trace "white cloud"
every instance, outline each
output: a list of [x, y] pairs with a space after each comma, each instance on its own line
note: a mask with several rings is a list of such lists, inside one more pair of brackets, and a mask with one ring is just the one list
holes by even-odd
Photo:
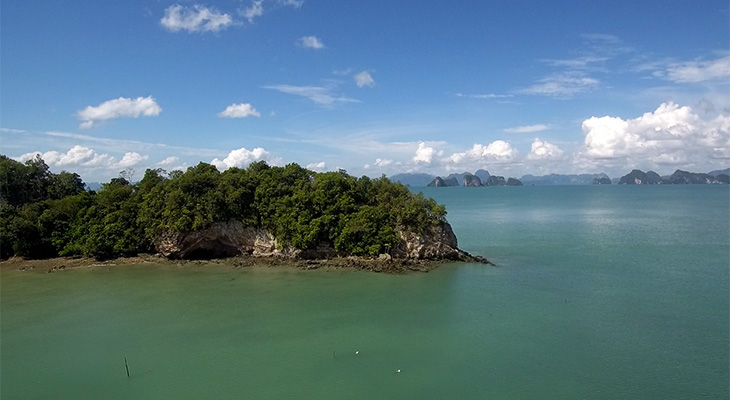
[[225, 159], [221, 160], [216, 158], [211, 161], [211, 164], [217, 167], [218, 169], [223, 170], [233, 167], [243, 168], [256, 161], [269, 161], [274, 162], [277, 160], [272, 158], [270, 153], [262, 148], [258, 147], [251, 150], [245, 148], [241, 148], [231, 151]]
[[527, 159], [532, 160], [549, 160], [556, 161], [564, 159], [564, 151], [557, 146], [546, 141], [543, 141], [538, 138], [535, 138], [531, 146], [531, 152], [527, 155]]
[[691, 168], [695, 166], [702, 169], [709, 165], [722, 165], [730, 160], [730, 116], [721, 115], [711, 120], [703, 120], [689, 107], [681, 107], [673, 103], [663, 103], [654, 112], [646, 113], [639, 118], [624, 120], [618, 117], [592, 117], [583, 122], [582, 127], [585, 137], [584, 147], [577, 157], [577, 163], [595, 164], [599, 163], [621, 165], [642, 166], [654, 168], [664, 166]]
[[457, 98], [458, 97], [463, 97], [479, 99], [492, 99], [509, 98], [514, 97], [513, 95], [505, 94], [495, 94], [491, 93], [487, 94], [468, 94], [456, 93]]
[[79, 128], [90, 128], [98, 121], [122, 117], [132, 117], [136, 118], [140, 116], [156, 116], [160, 114], [162, 109], [151, 96], [146, 97], [139, 97], [135, 99], [120, 97], [120, 98], [107, 101], [95, 107], [89, 106], [82, 110], [78, 111], [77, 118], [82, 121]]
[[311, 163], [306, 166], [306, 169], [312, 170], [314, 171], [321, 172], [325, 170], [326, 168], [326, 164], [324, 161], [320, 161], [322, 162]]
[[427, 146], [425, 142], [419, 142], [413, 158], [413, 162], [417, 163], [421, 163], [430, 164], [438, 154], [436, 150], [433, 147]]
[[260, 117], [260, 113], [252, 107], [252, 105], [248, 103], [242, 103], [238, 104], [233, 104], [229, 106], [223, 111], [217, 114], [219, 117], [232, 118], [244, 118], [250, 116]]
[[184, 30], [191, 32], [195, 32], [218, 31], [225, 28], [233, 23], [232, 17], [228, 14], [218, 12], [217, 10], [200, 5], [195, 5], [191, 7], [187, 7], [176, 4], [167, 8], [163, 17], [160, 22], [165, 28], [173, 32]]
[[521, 93], [557, 97], [571, 97], [580, 93], [588, 91], [598, 86], [599, 82], [598, 80], [588, 77], [578, 73], [565, 73], [554, 75], [540, 80], [535, 84], [529, 87], [520, 90]]
[[363, 71], [353, 76], [357, 86], [362, 88], [362, 87], [366, 86], [373, 87], [375, 84], [375, 82], [371, 76], [368, 71]]
[[376, 158], [374, 165], [376, 165], [375, 166], [384, 168], [393, 165], [394, 161], [389, 159]]
[[136, 166], [149, 158], [147, 155], [141, 155], [135, 152], [127, 152], [119, 162], [119, 166], [124, 168]]
[[124, 168], [136, 166], [148, 159], [148, 156], [133, 152], [128, 152], [123, 156], [122, 160], [118, 161], [113, 157], [108, 154], [100, 154], [90, 148], [76, 145], [64, 153], [56, 151], [49, 151], [44, 153], [34, 152], [23, 154], [15, 159], [21, 162], [24, 162], [35, 157], [36, 155], [40, 155], [49, 167], [54, 167], [72, 169], [80, 167], [85, 168]]
[[307, 48], [311, 48], [317, 50], [323, 49], [326, 46], [322, 43], [320, 39], [314, 36], [304, 36], [306, 37], [301, 37], [297, 40], [297, 44], [303, 47]]
[[482, 144], [474, 144], [472, 148], [464, 152], [452, 154], [446, 161], [455, 164], [466, 164], [485, 161], [500, 162], [509, 162], [515, 159], [517, 152], [508, 142], [501, 140], [497, 140], [486, 146]]
[[157, 164], [157, 165], [162, 166], [168, 166], [176, 164], [179, 160], [179, 157], [174, 156], [170, 156], [166, 158], [158, 163]]
[[504, 129], [505, 132], [520, 133], [531, 133], [543, 131], [549, 129], [548, 125], [540, 124], [535, 124], [537, 125], [521, 126], [510, 128]]
[[317, 86], [304, 86], [282, 85], [273, 85], [271, 86], [266, 86], [263, 88], [275, 90], [285, 93], [299, 96], [307, 98], [317, 104], [325, 106], [330, 106], [337, 103], [358, 102], [358, 100], [333, 94], [331, 89], [329, 88]]
[[672, 64], [667, 69], [665, 74], [666, 78], [674, 82], [689, 83], [720, 79], [727, 79], [730, 75], [730, 54], [718, 59], [707, 61], [696, 61]]
[[254, 19], [263, 15], [264, 10], [263, 7], [263, 1], [259, 0], [252, 2], [251, 6], [239, 11], [242, 16], [247, 19], [249, 23], [253, 23]]
[[301, 8], [305, 1], [301, 0], [279, 0], [279, 4], [283, 6], [290, 6], [294, 8]]

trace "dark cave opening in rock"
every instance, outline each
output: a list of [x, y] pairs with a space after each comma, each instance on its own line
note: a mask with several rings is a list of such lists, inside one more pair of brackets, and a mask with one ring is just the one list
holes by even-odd
[[190, 251], [185, 254], [183, 258], [190, 260], [201, 260], [217, 258], [224, 258], [233, 257], [241, 254], [240, 250], [236, 247], [217, 242], [206, 242], [200, 244]]

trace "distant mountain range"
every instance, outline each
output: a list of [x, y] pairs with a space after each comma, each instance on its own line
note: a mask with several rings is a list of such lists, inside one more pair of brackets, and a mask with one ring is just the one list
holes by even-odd
[[525, 185], [577, 185], [600, 184], [610, 184], [611, 180], [609, 176], [604, 173], [598, 174], [552, 174], [540, 176], [529, 175], [524, 175], [521, 179]]
[[626, 184], [630, 185], [637, 184], [730, 184], [730, 169], [712, 171], [709, 173], [694, 173], [677, 169], [671, 176], [661, 176], [653, 171], [644, 172], [635, 168], [628, 174], [621, 177], [618, 184]]
[[432, 187], [460, 186], [469, 187], [494, 186], [522, 186], [522, 182], [515, 178], [511, 178], [505, 179], [504, 177], [492, 175], [486, 170], [481, 169], [472, 174], [468, 172], [460, 173], [453, 173], [443, 178], [442, 177], [423, 173], [399, 174], [391, 176], [390, 179], [410, 186], [419, 187], [427, 186]]
[[[487, 186], [492, 178], [492, 186], [499, 186], [500, 179], [493, 177], [487, 170], [481, 169], [472, 174], [468, 172], [460, 173], [453, 173], [443, 178], [428, 173], [407, 173], [397, 174], [390, 177], [391, 181], [397, 181], [409, 186], [422, 187], [432, 184], [436, 186], [436, 179], [439, 178], [443, 183], [439, 182], [440, 186]], [[597, 174], [553, 174], [538, 176], [527, 174], [518, 179], [510, 178], [525, 185], [579, 185], [602, 184], [628, 184], [629, 177], [622, 183], [622, 179], [632, 173], [620, 178], [612, 179], [605, 173]], [[673, 175], [661, 176], [652, 171], [645, 173], [638, 170], [641, 174], [631, 176], [638, 179], [642, 182], [662, 183], [666, 184], [699, 183], [726, 183], [724, 176], [730, 176], [730, 167], [722, 170], [716, 170], [705, 173], [695, 173], [678, 170]], [[473, 177], [477, 177], [481, 185], [477, 184]], [[505, 180], [503, 185], [508, 185], [509, 180]]]

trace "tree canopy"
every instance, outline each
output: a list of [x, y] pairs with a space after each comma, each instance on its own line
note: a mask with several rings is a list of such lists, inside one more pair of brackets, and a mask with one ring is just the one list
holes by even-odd
[[317, 173], [293, 163], [282, 167], [267, 165], [264, 161], [252, 163], [246, 169], [232, 168], [220, 173], [213, 165], [202, 163], [182, 171], [167, 172], [160, 169], [147, 169], [140, 182], [130, 183], [123, 172], [96, 191], [83, 191], [84, 185], [78, 175], [66, 172], [52, 174], [40, 156], [23, 164], [0, 155], [0, 257], [5, 258], [16, 255], [31, 258], [62, 256], [88, 256], [102, 259], [154, 251], [154, 239], [165, 233], [186, 233], [206, 228], [217, 222], [242, 221], [245, 225], [265, 229], [274, 235], [280, 245], [307, 251], [325, 243], [341, 254], [373, 256], [386, 252], [396, 244], [398, 228], [419, 232], [431, 225], [439, 224], [446, 215], [445, 208], [430, 198], [411, 193], [405, 185], [391, 182], [385, 176], [375, 179], [354, 177], [343, 171]]

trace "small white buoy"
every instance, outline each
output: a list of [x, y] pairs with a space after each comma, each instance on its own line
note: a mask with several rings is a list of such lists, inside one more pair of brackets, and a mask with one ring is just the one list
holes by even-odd
[[401, 371], [402, 370], [398, 369], [397, 368], [396, 373], [400, 373]]
[[355, 355], [358, 355], [359, 353], [359, 352], [357, 349], [355, 352]]

